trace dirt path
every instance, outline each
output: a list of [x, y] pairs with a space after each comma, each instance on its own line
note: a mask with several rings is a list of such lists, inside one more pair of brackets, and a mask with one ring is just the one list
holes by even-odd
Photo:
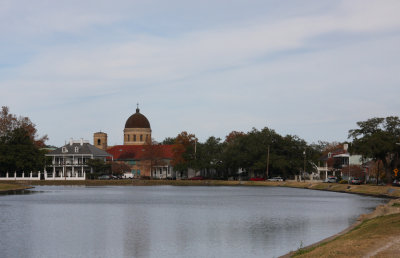
[[390, 241], [383, 246], [373, 251], [368, 252], [364, 257], [363, 255], [364, 258], [379, 257], [399, 257], [400, 255], [400, 239], [395, 239]]
[[288, 254], [284, 257], [373, 257], [400, 257], [400, 199], [389, 201], [387, 204], [378, 206], [374, 212], [360, 216], [358, 221], [347, 233], [343, 233], [338, 236], [332, 237], [293, 253]]

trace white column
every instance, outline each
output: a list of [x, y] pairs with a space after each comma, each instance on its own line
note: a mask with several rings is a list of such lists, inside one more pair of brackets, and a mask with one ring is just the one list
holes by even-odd
[[30, 173], [30, 179], [32, 179], [32, 170]]
[[9, 178], [9, 174], [7, 170], [6, 174], [6, 178]]
[[16, 170], [14, 173], [14, 180], [16, 180]]

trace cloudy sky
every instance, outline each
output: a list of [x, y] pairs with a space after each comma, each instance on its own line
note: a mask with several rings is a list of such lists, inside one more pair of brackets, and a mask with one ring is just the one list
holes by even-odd
[[50, 139], [48, 143], [59, 146], [70, 138], [84, 138], [92, 141], [92, 134], [100, 130], [109, 133], [109, 145], [122, 144], [124, 126], [128, 117], [134, 113], [138, 102], [142, 113], [149, 119], [155, 140], [161, 141], [166, 137], [173, 137], [182, 131], [194, 133], [202, 142], [210, 136], [224, 137], [232, 130], [247, 132], [253, 128], [269, 127], [284, 135], [288, 134], [297, 135], [310, 143], [318, 141], [345, 141], [349, 129], [356, 128], [356, 122], [375, 117], [398, 116], [400, 108], [400, 0], [347, 0], [343, 1], [315, 0], [289, 1], [279, 0], [206, 0], [198, 1], [176, 0], [163, 1], [159, 0], [57, 0], [0, 0], [0, 106], [9, 106], [11, 113], [30, 117], [37, 126], [40, 135], [47, 134]]

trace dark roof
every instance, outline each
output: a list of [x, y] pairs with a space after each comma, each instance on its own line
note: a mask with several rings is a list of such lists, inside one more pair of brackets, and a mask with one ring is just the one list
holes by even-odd
[[150, 124], [148, 120], [144, 115], [139, 112], [140, 111], [138, 107], [136, 110], [136, 113], [130, 116], [126, 122], [125, 127], [126, 128], [150, 128]]
[[[107, 152], [112, 155], [114, 160], [146, 160], [146, 149], [150, 145], [117, 145], [107, 149]], [[159, 158], [166, 159], [173, 159], [173, 145], [151, 145], [154, 149], [154, 153], [156, 153]]]
[[[56, 149], [56, 150], [52, 151], [46, 155], [52, 156], [50, 155], [92, 155], [95, 157], [103, 157], [110, 156], [110, 154], [103, 150], [99, 149], [93, 145], [86, 143], [80, 144], [82, 143], [71, 143], [73, 144], [68, 144]], [[62, 152], [63, 148], [66, 148], [67, 152]], [[77, 148], [77, 153], [75, 150], [76, 146]]]

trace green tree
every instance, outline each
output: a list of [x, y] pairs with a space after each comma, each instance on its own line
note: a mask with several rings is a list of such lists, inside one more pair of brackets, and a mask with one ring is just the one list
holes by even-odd
[[90, 179], [94, 179], [101, 175], [107, 175], [111, 174], [112, 169], [111, 164], [110, 164], [106, 162], [102, 159], [90, 159], [87, 161], [87, 165], [93, 169], [93, 174], [92, 172], [89, 176], [87, 173], [87, 175]]
[[210, 174], [210, 170], [215, 170], [217, 173], [217, 177], [220, 177], [222, 173], [222, 146], [221, 139], [212, 136], [207, 139], [205, 143], [197, 143], [196, 160], [196, 168], [204, 170], [205, 176], [207, 177], [211, 176]]
[[7, 133], [7, 134], [0, 137], [0, 170], [3, 174], [7, 172], [12, 172], [16, 171], [19, 172], [23, 172], [38, 171], [43, 169], [45, 165], [45, 158], [44, 154], [38, 147], [31, 139], [26, 129], [22, 127], [18, 127]]
[[190, 168], [197, 168], [196, 155], [196, 151], [198, 139], [196, 138], [194, 134], [190, 134], [185, 131], [183, 131], [176, 137], [172, 151], [173, 151], [173, 158], [171, 163], [175, 170], [180, 172], [182, 177], [182, 174], [186, 172]]
[[355, 129], [349, 130], [349, 138], [352, 138], [352, 144], [350, 150], [353, 153], [361, 154], [365, 158], [370, 158], [375, 161], [382, 162], [385, 172], [385, 176], [386, 182], [391, 182], [393, 175], [392, 170], [397, 164], [398, 147], [396, 144], [400, 139], [400, 121], [398, 117], [394, 116], [383, 118], [371, 118], [366, 121], [356, 122], [359, 128]]

